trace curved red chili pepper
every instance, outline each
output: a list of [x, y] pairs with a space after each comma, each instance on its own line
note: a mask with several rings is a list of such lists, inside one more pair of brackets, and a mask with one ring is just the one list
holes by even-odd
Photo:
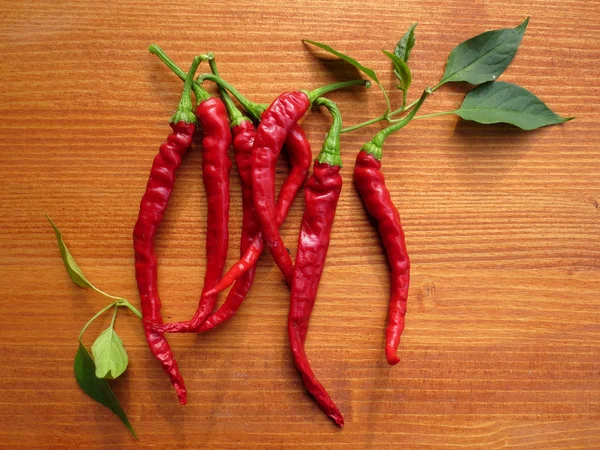
[[227, 112], [223, 101], [215, 96], [198, 104], [196, 111], [197, 118], [203, 129], [203, 152], [202, 175], [207, 201], [206, 268], [203, 291], [199, 306], [190, 323], [190, 328], [195, 329], [212, 313], [216, 300], [216, 295], [203, 295], [206, 291], [213, 287], [221, 278], [226, 261], [228, 248], [229, 196], [229, 177], [231, 166], [231, 162], [228, 156], [228, 150], [232, 140]]
[[306, 388], [313, 396], [323, 411], [341, 428], [344, 424], [343, 416], [323, 386], [316, 378], [310, 366], [304, 348], [310, 316], [313, 308], [329, 245], [331, 230], [342, 186], [342, 179], [340, 175], [341, 163], [339, 138], [342, 124], [341, 116], [334, 103], [326, 99], [318, 99], [316, 103], [324, 105], [331, 111], [333, 123], [324, 143], [323, 147], [313, 166], [313, 174], [305, 185], [305, 208], [298, 243], [288, 319], [288, 334], [294, 363], [301, 375]]
[[426, 90], [415, 106], [406, 117], [399, 122], [377, 133], [372, 140], [363, 146], [357, 157], [354, 170], [354, 179], [359, 193], [369, 213], [377, 222], [379, 233], [386, 251], [388, 261], [391, 268], [391, 291], [386, 332], [386, 345], [385, 350], [387, 363], [394, 366], [400, 361], [397, 351], [405, 324], [405, 318], [410, 278], [410, 263], [399, 213], [392, 200], [385, 183], [385, 179], [380, 169], [384, 140], [392, 133], [406, 126], [416, 113], [428, 94]]
[[392, 200], [381, 171], [381, 162], [371, 154], [361, 151], [357, 157], [354, 172], [354, 180], [360, 195], [370, 215], [376, 220], [381, 238], [386, 251], [391, 270], [391, 292], [386, 333], [386, 359], [390, 365], [397, 364], [400, 360], [396, 354], [404, 327], [410, 275], [410, 261], [406, 246], [399, 213]]
[[161, 363], [163, 369], [168, 375], [178, 395], [180, 404], [186, 404], [186, 388], [170, 347], [164, 335], [153, 330], [150, 323], [162, 323], [161, 303], [157, 286], [157, 260], [154, 247], [154, 239], [159, 225], [162, 219], [172, 192], [175, 179], [175, 173], [181, 164], [182, 158], [192, 143], [196, 119], [193, 114], [190, 93], [192, 78], [201, 60], [196, 58], [187, 76], [178, 110], [170, 124], [173, 131], [168, 137], [166, 143], [161, 144], [159, 153], [154, 159], [145, 192], [142, 198], [138, 217], [133, 232], [136, 277], [140, 298], [146, 339], [153, 354]]
[[282, 94], [269, 106], [263, 115], [257, 130], [252, 153], [252, 184], [255, 208], [260, 221], [265, 243], [270, 250], [276, 263], [282, 272], [287, 283], [291, 285], [293, 278], [293, 263], [280, 236], [275, 205], [275, 167], [283, 144], [293, 125], [304, 116], [311, 103], [308, 95], [304, 92], [291, 92]]

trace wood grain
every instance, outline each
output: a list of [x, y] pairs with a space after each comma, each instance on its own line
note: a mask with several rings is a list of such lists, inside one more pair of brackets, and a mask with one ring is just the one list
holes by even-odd
[[[198, 3], [75, 0], [14, 2], [2, 0], [0, 20], [0, 267], [0, 448], [110, 448], [520, 448], [598, 448], [600, 444], [600, 239], [600, 138], [599, 115], [600, 3], [596, 0], [475, 2], [418, 0], [400, 3], [379, 1], [311, 2], [253, 1]], [[401, 346], [402, 363], [392, 369], [385, 364], [383, 345], [389, 277], [381, 245], [350, 180], [355, 154], [378, 126], [343, 136], [344, 185], [328, 259], [306, 346], [315, 371], [344, 412], [347, 426], [338, 431], [307, 396], [291, 362], [285, 332], [288, 291], [269, 257], [261, 258], [256, 283], [238, 317], [207, 336], [175, 336], [170, 339], [189, 390], [189, 405], [180, 407], [165, 375], [147, 350], [139, 322], [130, 314], [119, 315], [116, 326], [130, 354], [130, 369], [113, 385], [140, 437], [136, 442], [112, 414], [83, 395], [72, 376], [78, 331], [106, 299], [72, 285], [63, 268], [51, 230], [42, 213], [48, 213], [62, 229], [68, 245], [89, 278], [101, 288], [137, 303], [131, 234], [152, 159], [168, 130], [167, 122], [180, 94], [181, 82], [146, 51], [149, 43], [159, 43], [186, 70], [194, 54], [214, 50], [223, 76], [254, 100], [266, 103], [281, 91], [355, 77], [354, 71], [334, 60], [316, 58], [299, 42], [303, 37], [327, 42], [375, 68], [390, 87], [393, 78], [380, 48], [392, 48], [409, 24], [418, 20], [417, 43], [411, 57], [414, 80], [412, 96], [438, 80], [447, 54], [457, 43], [486, 29], [515, 26], [528, 14], [532, 18], [519, 53], [502, 78], [529, 88], [561, 115], [578, 117], [568, 124], [525, 133], [506, 126], [478, 126], [448, 116], [414, 122], [386, 145], [384, 163], [389, 186], [402, 215], [413, 264], [407, 327]], [[185, 161], [158, 242], [161, 290], [167, 319], [187, 319], [195, 308], [204, 270], [205, 204], [200, 176], [201, 153], [198, 144]], [[334, 93], [348, 125], [377, 115], [384, 109], [377, 90]], [[428, 100], [423, 112], [443, 111], [459, 104], [465, 87], [447, 87]], [[315, 113], [304, 121], [315, 152], [329, 123], [324, 114]], [[304, 202], [298, 199], [284, 227], [284, 238], [293, 251]], [[240, 239], [240, 190], [233, 171], [231, 242]], [[106, 323], [100, 321], [86, 334], [88, 344]]]

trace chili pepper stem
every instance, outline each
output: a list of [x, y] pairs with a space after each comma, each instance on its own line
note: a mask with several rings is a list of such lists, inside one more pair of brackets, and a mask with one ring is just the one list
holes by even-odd
[[[218, 85], [220, 94], [223, 101], [226, 107], [230, 117], [230, 127], [233, 128], [240, 125], [244, 121], [250, 120], [242, 114], [240, 110], [236, 107], [228, 93], [226, 89], [219, 85]], [[209, 65], [213, 74], [216, 76], [219, 76], [219, 74], [214, 57], [209, 60]]]
[[203, 83], [206, 79], [215, 83], [221, 88], [224, 88], [235, 97], [245, 110], [256, 120], [260, 120], [262, 113], [264, 112], [268, 105], [260, 104], [250, 101], [244, 96], [234, 87], [229, 83], [215, 74], [202, 74], [197, 77], [197, 83]]
[[194, 59], [186, 78], [184, 85], [182, 94], [178, 109], [171, 119], [171, 123], [175, 123], [184, 122], [189, 124], [196, 123], [196, 117], [194, 113], [190, 93], [194, 75], [203, 58], [199, 56]]
[[[157, 44], [153, 44], [149, 46], [149, 52], [155, 55], [181, 79], [185, 81], [186, 77], [186, 73], [175, 64]], [[192, 86], [196, 99], [197, 103], [207, 100], [212, 96], [208, 92], [197, 83], [193, 83]], [[205, 55], [200, 55], [201, 61], [210, 61], [213, 57], [212, 52]]]
[[429, 94], [429, 90], [427, 88], [423, 93], [413, 109], [410, 112], [410, 113], [398, 122], [378, 132], [370, 141], [363, 145], [362, 150], [374, 156], [377, 160], [381, 160], [384, 142], [388, 136], [406, 126], [414, 117]]
[[342, 167], [342, 161], [340, 153], [340, 134], [342, 127], [342, 117], [337, 105], [332, 101], [322, 97], [315, 100], [315, 105], [320, 106], [325, 106], [329, 111], [333, 120], [332, 124], [327, 134], [320, 152], [316, 159], [320, 163], [326, 163], [332, 166], [337, 166]]
[[304, 91], [308, 97], [311, 104], [318, 98], [330, 92], [348, 87], [359, 85], [362, 85], [368, 88], [371, 87], [371, 82], [368, 80], [353, 80], [349, 81], [339, 82], [334, 83], [324, 86], [318, 88], [311, 91]]

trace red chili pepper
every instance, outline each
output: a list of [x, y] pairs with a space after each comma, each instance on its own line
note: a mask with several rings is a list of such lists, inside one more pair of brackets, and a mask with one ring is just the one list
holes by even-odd
[[[222, 277], [227, 255], [228, 245], [229, 197], [229, 175], [231, 167], [231, 162], [228, 157], [228, 150], [232, 140], [226, 108], [222, 100], [216, 97], [212, 97], [197, 83], [193, 83], [191, 87], [194, 91], [198, 104], [196, 110], [196, 115], [203, 130], [203, 181], [207, 202], [206, 258], [207, 262], [203, 291], [198, 307], [191, 321], [186, 322], [188, 327], [194, 329], [198, 327], [208, 316], [213, 311], [217, 295], [206, 295], [206, 291], [213, 287]], [[151, 46], [150, 51], [158, 56], [163, 62], [174, 70], [176, 66], [158, 46]], [[212, 60], [214, 55], [208, 54], [205, 59]]]
[[344, 424], [343, 416], [323, 386], [316, 378], [311, 368], [304, 349], [309, 320], [314, 304], [328, 249], [333, 221], [342, 186], [342, 179], [339, 173], [342, 165], [340, 154], [340, 135], [342, 124], [341, 116], [335, 104], [328, 99], [320, 98], [315, 104], [327, 106], [333, 118], [333, 122], [322, 149], [314, 164], [313, 173], [305, 185], [305, 208], [298, 242], [288, 321], [288, 334], [294, 363], [301, 375], [306, 388], [313, 396], [323, 411], [341, 428]]
[[357, 157], [354, 170], [354, 179], [360, 195], [369, 213], [377, 222], [380, 235], [384, 245], [391, 270], [391, 295], [388, 314], [388, 324], [386, 330], [386, 346], [385, 351], [388, 364], [393, 365], [397, 364], [400, 360], [396, 354], [405, 325], [405, 318], [410, 276], [410, 263], [399, 213], [392, 200], [383, 175], [380, 170], [383, 144], [386, 138], [392, 133], [402, 128], [413, 118], [428, 94], [425, 92], [410, 113], [401, 121], [377, 133], [372, 140], [363, 146]]
[[146, 189], [141, 201], [138, 218], [133, 231], [136, 277], [140, 298], [146, 338], [152, 353], [161, 363], [163, 369], [168, 375], [175, 388], [181, 405], [186, 403], [186, 388], [170, 347], [164, 335], [152, 330], [150, 323], [162, 323], [160, 299], [157, 286], [157, 260], [154, 248], [154, 238], [165, 211], [173, 189], [175, 174], [181, 163], [182, 158], [191, 145], [195, 129], [196, 119], [192, 110], [190, 90], [194, 74], [202, 58], [196, 57], [187, 76], [178, 110], [171, 120], [170, 125], [173, 131], [168, 137], [166, 143], [161, 144], [159, 153], [154, 159]]

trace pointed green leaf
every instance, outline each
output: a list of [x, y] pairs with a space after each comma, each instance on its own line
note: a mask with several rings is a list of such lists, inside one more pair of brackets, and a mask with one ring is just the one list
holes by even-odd
[[92, 352], [96, 367], [95, 375], [99, 378], [115, 379], [126, 370], [128, 363], [128, 357], [124, 347], [122, 341], [112, 326], [102, 332], [92, 346]]
[[341, 53], [329, 46], [315, 41], [309, 40], [303, 40], [303, 42], [312, 44], [342, 59], [352, 65], [360, 71], [365, 74], [378, 84], [381, 84], [374, 70], [371, 69], [364, 66], [354, 59], [346, 55]]
[[413, 47], [414, 47], [416, 41], [415, 36], [415, 29], [418, 23], [414, 23], [403, 36], [395, 47], [394, 54], [405, 62], [408, 62], [409, 56]]
[[48, 215], [45, 215], [55, 232], [60, 252], [66, 269], [70, 277], [74, 283], [81, 287], [88, 287], [94, 289], [96, 289], [86, 278], [72, 256], [63, 240], [61, 232]]
[[516, 126], [524, 130], [530, 130], [549, 125], [560, 124], [573, 118], [563, 118], [553, 112], [535, 95], [522, 87], [506, 82], [490, 82], [477, 87], [468, 93], [459, 109], [453, 112], [464, 119], [484, 124], [499, 123], [508, 123]]
[[403, 60], [397, 56], [385, 50], [381, 50], [392, 62], [394, 67], [394, 71], [400, 83], [399, 88], [405, 92], [407, 91], [412, 81], [412, 76], [411, 72], [409, 68]]
[[85, 347], [80, 341], [78, 350], [75, 357], [74, 366], [75, 377], [79, 385], [86, 394], [96, 401], [104, 405], [116, 414], [131, 432], [133, 436], [137, 438], [136, 434], [120, 404], [114, 393], [106, 380], [96, 377], [95, 373], [96, 369], [95, 364], [91, 356]]
[[138, 318], [142, 319], [142, 315], [141, 314], [128, 300], [124, 298], [120, 298], [118, 302], [116, 303], [120, 306], [122, 306], [126, 307], [135, 314]]
[[455, 82], [464, 81], [476, 85], [495, 80], [503, 73], [514, 57], [520, 44], [529, 20], [529, 16], [520, 25], [515, 28], [488, 31], [463, 42], [453, 49], [448, 58], [444, 74], [438, 86], [448, 82]]

